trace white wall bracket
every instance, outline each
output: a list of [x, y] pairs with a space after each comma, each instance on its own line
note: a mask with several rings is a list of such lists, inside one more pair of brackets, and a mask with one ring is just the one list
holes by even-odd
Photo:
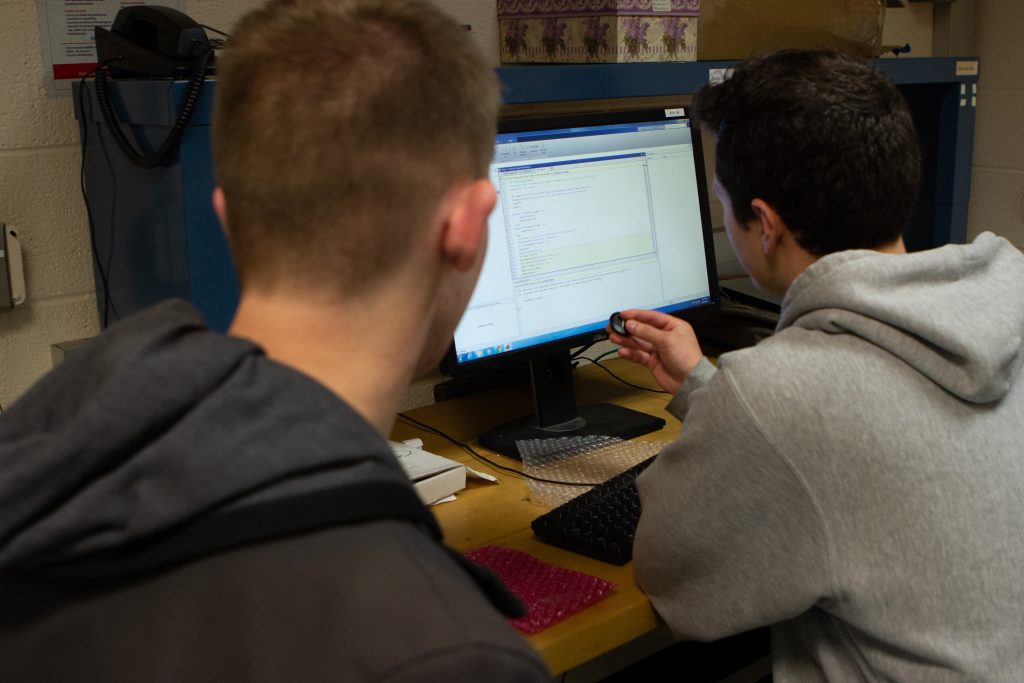
[[0, 224], [0, 308], [11, 308], [26, 302], [26, 290], [21, 246], [15, 230], [8, 228], [4, 224]]

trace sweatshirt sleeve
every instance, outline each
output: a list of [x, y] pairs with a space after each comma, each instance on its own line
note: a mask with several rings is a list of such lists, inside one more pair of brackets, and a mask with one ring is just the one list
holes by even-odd
[[792, 465], [770, 444], [738, 393], [728, 370], [717, 370], [705, 387], [688, 392], [683, 437], [666, 448], [637, 481], [643, 510], [636, 538], [634, 556], [637, 581], [678, 638], [711, 640], [797, 616], [829, 594], [832, 582], [826, 537], [815, 503]]
[[678, 419], [683, 420], [688, 410], [690, 395], [707, 384], [717, 372], [716, 368], [707, 357], [702, 356], [698, 363], [684, 381], [680, 389], [667, 406], [667, 410]]

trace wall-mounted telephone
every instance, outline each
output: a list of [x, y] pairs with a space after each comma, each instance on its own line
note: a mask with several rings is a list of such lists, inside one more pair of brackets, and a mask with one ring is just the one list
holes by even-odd
[[[188, 16], [172, 8], [148, 5], [123, 7], [118, 13], [111, 28], [95, 27], [97, 56], [100, 64], [96, 71], [96, 95], [104, 118], [115, 141], [130, 161], [137, 166], [146, 169], [157, 166], [174, 151], [192, 115], [207, 74], [212, 72], [214, 49], [203, 28]], [[179, 117], [163, 143], [149, 154], [140, 153], [128, 139], [119, 123], [107, 89], [108, 77], [121, 78], [165, 78], [190, 80]]]
[[184, 79], [191, 77], [199, 66], [199, 61], [212, 47], [202, 26], [183, 13], [169, 7], [142, 5], [126, 7], [119, 11], [110, 30], [97, 26], [95, 30], [97, 57], [100, 63], [109, 63], [110, 75], [116, 78], [133, 77], [148, 77]]

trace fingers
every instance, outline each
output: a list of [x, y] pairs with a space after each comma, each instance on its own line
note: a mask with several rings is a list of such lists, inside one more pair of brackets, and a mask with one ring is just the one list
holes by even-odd
[[650, 353], [654, 351], [655, 347], [651, 343], [633, 336], [625, 337], [612, 332], [609, 336], [609, 340], [620, 347], [644, 351]]
[[652, 356], [651, 354], [645, 351], [637, 349], [623, 347], [618, 349], [618, 354], [621, 358], [646, 367], [650, 367]]
[[626, 328], [630, 335], [628, 338], [637, 342], [643, 342], [655, 347], [659, 347], [668, 344], [672, 333], [670, 329], [659, 327], [653, 324], [649, 324], [641, 322], [637, 319], [630, 319], [626, 321]]
[[658, 329], [669, 330], [679, 325], [682, 321], [678, 318], [659, 311], [640, 309], [628, 309], [619, 313], [624, 320], [635, 320]]
[[673, 333], [679, 331], [681, 327], [689, 328], [688, 324], [677, 318], [658, 311], [637, 309], [628, 309], [620, 313], [631, 338], [643, 340], [653, 346], [660, 347], [672, 343]]

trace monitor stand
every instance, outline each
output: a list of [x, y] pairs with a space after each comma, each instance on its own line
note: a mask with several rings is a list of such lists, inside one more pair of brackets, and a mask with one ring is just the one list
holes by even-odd
[[516, 459], [521, 459], [516, 444], [519, 440], [601, 435], [628, 439], [661, 429], [666, 423], [664, 419], [609, 403], [576, 405], [570, 352], [566, 350], [532, 359], [530, 365], [535, 414], [517, 419], [488, 430], [479, 437], [480, 444], [488, 449]]

